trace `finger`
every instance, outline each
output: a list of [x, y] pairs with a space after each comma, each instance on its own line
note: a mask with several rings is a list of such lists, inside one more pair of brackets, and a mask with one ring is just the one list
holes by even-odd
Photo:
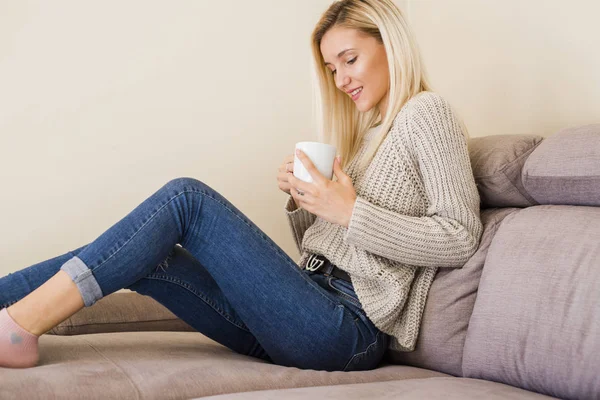
[[301, 191], [298, 190], [292, 186], [290, 189], [290, 192], [293, 198], [299, 203], [304, 203], [306, 194]]
[[283, 184], [279, 186], [279, 189], [286, 193], [291, 195], [291, 186]]
[[286, 190], [289, 191], [289, 189], [293, 186], [286, 180], [278, 180], [278, 185], [282, 190]]
[[349, 177], [341, 168], [341, 164], [338, 158], [336, 157], [334, 161], [334, 174], [337, 178], [338, 181], [341, 181], [341, 183], [345, 183]]
[[304, 193], [308, 193], [311, 188], [312, 184], [307, 182], [305, 182], [297, 178], [292, 174], [288, 174], [288, 182], [289, 182], [291, 186]]
[[278, 167], [278, 171], [281, 172], [286, 173], [291, 171], [289, 170], [293, 170], [293, 163], [287, 162], [285, 162]]
[[288, 181], [289, 173], [285, 172], [285, 170], [278, 172], [277, 177], [278, 180], [286, 182]]
[[297, 149], [297, 153], [298, 157], [312, 178], [314, 182], [319, 182], [326, 179], [318, 170], [307, 155], [299, 149]]
[[293, 153], [292, 155], [285, 156], [283, 163], [280, 165], [279, 170], [286, 170], [286, 166], [290, 165], [291, 163], [292, 167], [289, 169], [293, 169], [294, 157]]
[[283, 163], [278, 167], [278, 171], [282, 173], [285, 173], [289, 171], [289, 163]]
[[299, 203], [301, 199], [299, 199], [300, 195], [299, 197], [298, 193], [293, 186], [290, 186], [290, 195], [295, 199], [297, 203]]

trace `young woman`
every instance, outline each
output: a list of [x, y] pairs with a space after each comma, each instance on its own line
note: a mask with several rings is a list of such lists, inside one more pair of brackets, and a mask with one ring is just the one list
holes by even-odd
[[414, 39], [400, 10], [389, 0], [346, 0], [333, 3], [319, 20], [311, 39], [318, 87], [323, 141], [336, 145], [342, 157], [334, 163], [335, 181], [324, 178], [302, 152], [297, 155], [315, 180], [308, 184], [292, 176], [293, 154], [285, 158], [277, 176], [279, 188], [289, 195], [284, 209], [301, 256], [298, 264], [223, 196], [193, 177], [172, 179], [92, 243], [0, 278], [0, 367], [31, 367], [38, 363], [38, 337], [82, 308], [124, 287], [155, 299], [203, 334], [237, 352], [280, 365], [305, 369], [353, 371], [377, 368], [388, 348], [404, 351], [414, 350], [429, 287], [439, 267], [461, 267], [477, 249], [482, 231], [479, 215], [479, 197], [469, 161], [466, 132], [446, 101], [430, 90]]

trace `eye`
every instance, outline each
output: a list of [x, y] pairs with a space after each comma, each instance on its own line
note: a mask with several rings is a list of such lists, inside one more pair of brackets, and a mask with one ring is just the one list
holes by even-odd
[[[347, 60], [347, 64], [351, 65], [355, 63], [358, 57], [359, 56], [357, 56], [353, 58], [348, 61]], [[337, 74], [336, 73], [336, 70], [332, 70], [331, 73], [333, 75]]]

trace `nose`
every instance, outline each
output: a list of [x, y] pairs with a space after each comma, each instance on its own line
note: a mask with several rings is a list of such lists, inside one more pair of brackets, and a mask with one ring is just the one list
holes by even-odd
[[336, 85], [340, 90], [345, 91], [345, 89], [350, 83], [350, 77], [338, 71], [335, 76], [335, 81]]

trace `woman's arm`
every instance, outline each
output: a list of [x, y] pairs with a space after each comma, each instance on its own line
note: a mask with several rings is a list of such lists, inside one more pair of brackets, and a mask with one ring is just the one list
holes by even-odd
[[302, 250], [301, 246], [303, 237], [305, 232], [314, 222], [317, 216], [303, 209], [298, 207], [293, 197], [289, 195], [284, 208], [296, 245], [300, 253], [302, 254]]
[[409, 138], [418, 161], [420, 175], [429, 204], [425, 216], [418, 217], [403, 215], [375, 205], [359, 196], [355, 204], [349, 226], [344, 237], [345, 242], [380, 256], [405, 264], [426, 267], [462, 267], [477, 249], [483, 229], [480, 217], [480, 200], [471, 167], [466, 140], [447, 102], [437, 94], [431, 94], [415, 105], [409, 118], [410, 128]]

